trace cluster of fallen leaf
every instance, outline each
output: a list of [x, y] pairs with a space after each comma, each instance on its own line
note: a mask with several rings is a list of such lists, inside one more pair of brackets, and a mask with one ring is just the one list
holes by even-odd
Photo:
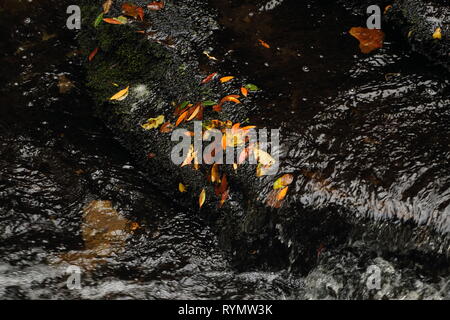
[[[229, 147], [242, 146], [242, 150], [238, 157], [237, 163], [232, 164], [235, 171], [252, 155], [257, 162], [256, 175], [261, 177], [275, 162], [271, 155], [261, 149], [257, 144], [249, 142], [248, 135], [249, 131], [257, 127], [251, 125], [242, 127], [240, 123], [233, 123], [229, 121], [216, 120], [203, 121], [202, 137], [206, 140], [212, 129], [222, 131], [222, 140], [219, 147], [225, 150]], [[194, 120], [204, 120], [204, 111], [221, 112], [223, 108], [230, 104], [236, 105], [241, 104], [241, 99], [248, 97], [251, 92], [260, 90], [255, 84], [246, 84], [239, 87], [239, 94], [228, 94], [218, 101], [209, 100], [196, 102], [184, 101], [175, 106], [174, 114], [177, 118], [174, 124], [165, 120], [164, 114], [149, 119], [140, 126], [145, 130], [159, 129], [160, 133], [169, 133], [176, 127]], [[143, 8], [130, 3], [124, 3], [121, 8], [122, 15], [117, 17], [106, 17], [113, 5], [113, 0], [108, 0], [103, 3], [102, 11], [93, 23], [95, 27], [104, 22], [109, 24], [120, 25], [127, 24], [129, 18], [139, 21], [144, 21], [145, 13]], [[205, 158], [205, 163], [212, 163], [211, 168], [208, 172], [207, 179], [214, 187], [214, 193], [219, 199], [220, 208], [229, 197], [230, 192], [226, 173], [221, 170], [221, 165], [213, 163], [212, 154], [209, 159]], [[274, 190], [270, 193], [266, 203], [271, 206], [279, 208], [288, 191], [288, 185], [293, 181], [293, 176], [289, 174], [281, 177], [274, 183]], [[196, 170], [200, 168], [198, 156], [192, 144], [188, 153], [180, 167], [191, 166]], [[218, 81], [221, 85], [235, 80], [235, 76], [225, 76], [218, 78], [218, 73], [214, 72], [202, 79], [199, 85], [204, 86], [213, 81]], [[112, 101], [123, 101], [129, 96], [130, 85], [108, 98]], [[147, 5], [147, 10], [160, 10], [164, 8], [164, 1], [154, 1]], [[199, 208], [203, 206], [206, 200], [206, 191], [204, 187], [199, 196]], [[88, 60], [92, 61], [100, 49], [96, 47], [89, 55]], [[188, 187], [180, 182], [178, 190], [182, 193], [187, 192]], [[259, 39], [260, 45], [270, 49], [270, 45]], [[193, 131], [186, 131], [185, 135], [194, 136]], [[155, 158], [156, 154], [148, 154], [149, 159]], [[217, 60], [208, 53], [204, 52], [210, 59]]]

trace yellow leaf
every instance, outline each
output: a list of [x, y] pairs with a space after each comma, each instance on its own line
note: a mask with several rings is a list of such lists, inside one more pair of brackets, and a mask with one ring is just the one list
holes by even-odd
[[433, 34], [433, 39], [442, 39], [442, 37], [441, 28], [437, 28]]
[[110, 100], [114, 100], [121, 101], [125, 99], [128, 95], [129, 89], [129, 85], [128, 87], [118, 92], [110, 98]]
[[182, 194], [183, 193], [187, 191], [187, 188], [184, 184], [180, 183], [179, 184], [179, 190]]
[[113, 1], [112, 0], [108, 0], [103, 3], [103, 13], [106, 14], [109, 12], [113, 3]]
[[254, 148], [253, 150], [255, 158], [257, 159], [258, 163], [266, 167], [270, 167], [276, 162], [274, 158], [271, 155], [264, 151], [258, 148]]
[[164, 123], [165, 120], [164, 115], [160, 115], [159, 117], [153, 118], [148, 119], [146, 123], [142, 125], [141, 125], [143, 129], [147, 130], [151, 129], [155, 129], [159, 127], [160, 125]]
[[222, 77], [220, 80], [221, 83], [225, 83], [230, 81], [235, 78], [233, 77], [235, 76], [225, 76], [227, 77]]
[[199, 207], [201, 208], [204, 204], [206, 200], [206, 193], [205, 189], [202, 189], [202, 190], [199, 197]]
[[273, 189], [280, 189], [291, 184], [293, 180], [293, 176], [290, 174], [286, 174], [274, 181]]
[[221, 182], [219, 173], [218, 168], [218, 164], [216, 163], [212, 165], [211, 172], [211, 182], [214, 183], [219, 183]]

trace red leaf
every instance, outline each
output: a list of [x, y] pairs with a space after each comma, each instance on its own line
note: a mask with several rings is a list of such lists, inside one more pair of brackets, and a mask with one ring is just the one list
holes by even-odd
[[99, 47], [98, 47], [94, 49], [90, 54], [88, 58], [89, 61], [92, 61], [98, 52], [99, 51]]
[[147, 7], [149, 10], [157, 11], [163, 9], [164, 7], [165, 6], [163, 1], [158, 2], [156, 1], [152, 2], [147, 5]]
[[209, 75], [201, 81], [201, 84], [205, 84], [211, 81], [217, 74], [217, 72], [215, 72]]

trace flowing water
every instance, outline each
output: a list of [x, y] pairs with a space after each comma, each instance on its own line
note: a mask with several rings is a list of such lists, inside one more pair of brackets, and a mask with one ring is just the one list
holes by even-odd
[[[213, 233], [195, 213], [183, 211], [158, 192], [157, 182], [145, 176], [102, 124], [91, 115], [89, 98], [83, 86], [82, 59], [73, 40], [74, 34], [64, 28], [66, 7], [59, 2], [47, 0], [29, 2], [6, 0], [1, 3], [1, 60], [2, 64], [0, 108], [0, 299], [86, 298], [91, 299], [172, 298], [256, 298], [277, 299], [310, 298], [449, 298], [448, 266], [445, 261], [436, 263], [381, 256], [357, 243], [334, 250], [318, 252], [316, 266], [306, 275], [293, 274], [290, 270], [271, 270], [267, 269], [235, 270], [221, 250]], [[340, 99], [355, 100], [420, 87], [425, 94], [448, 105], [448, 77], [398, 44], [388, 42], [382, 52], [372, 57], [362, 57], [355, 50], [354, 40], [345, 36], [346, 28], [362, 23], [359, 18], [350, 15], [338, 6], [317, 1], [307, 1], [301, 5], [294, 1], [231, 1], [213, 0], [212, 4], [218, 11], [224, 29], [218, 32], [214, 54], [225, 57], [227, 67], [234, 75], [245, 74], [264, 89], [265, 95], [258, 97], [261, 107], [254, 120], [269, 118], [289, 131], [308, 126], [314, 117], [337, 107], [331, 98], [346, 92]], [[68, 265], [82, 266], [81, 289], [69, 290], [66, 285]], [[382, 290], [370, 290], [366, 285], [371, 265], [379, 266], [384, 275]], [[431, 133], [445, 140], [435, 148], [448, 155], [448, 122]], [[373, 69], [378, 78], [388, 73], [391, 81], [370, 88], [363, 86], [373, 78]], [[425, 101], [412, 94], [403, 102], [415, 106]], [[258, 46], [258, 38], [266, 41], [274, 50]], [[299, 119], [292, 128], [291, 116]], [[330, 135], [338, 132], [331, 128]]]

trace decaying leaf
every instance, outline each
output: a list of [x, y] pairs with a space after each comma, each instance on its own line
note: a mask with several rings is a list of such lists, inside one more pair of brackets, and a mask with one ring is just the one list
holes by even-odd
[[274, 158], [268, 153], [267, 152], [256, 147], [252, 149], [253, 150], [255, 158], [262, 166], [267, 167], [271, 167], [276, 162]]
[[233, 76], [228, 76], [220, 78], [220, 82], [223, 83], [229, 82], [230, 81], [236, 77]]
[[162, 133], [168, 133], [173, 131], [174, 126], [169, 122], [166, 122], [161, 126], [160, 131]]
[[442, 39], [442, 31], [440, 27], [438, 28], [437, 28], [433, 34], [433, 39]]
[[107, 14], [110, 10], [112, 6], [113, 2], [113, 0], [107, 0], [103, 3], [102, 8], [103, 6], [103, 14]]
[[150, 3], [147, 6], [148, 9], [153, 11], [157, 11], [163, 9], [165, 5], [163, 1], [154, 1]]
[[122, 13], [127, 16], [132, 17], [135, 19], [139, 19], [138, 18], [142, 21], [144, 20], [144, 9], [136, 5], [128, 3], [124, 3], [123, 5], [122, 3]]
[[90, 54], [88, 58], [88, 61], [92, 61], [98, 52], [99, 51], [99, 47], [98, 47], [94, 49]]
[[199, 207], [201, 208], [204, 204], [206, 200], [206, 191], [207, 190], [203, 189], [202, 190], [199, 197]]
[[270, 48], [270, 45], [264, 41], [260, 39], [258, 39], [258, 41], [260, 44], [262, 46], [266, 48]]
[[140, 126], [142, 127], [142, 128], [146, 130], [155, 129], [159, 127], [160, 125], [164, 123], [164, 115], [160, 115], [159, 117], [153, 118], [148, 119], [146, 123]]
[[378, 48], [382, 48], [384, 40], [385, 35], [383, 31], [379, 29], [371, 29], [360, 27], [352, 27], [349, 32], [352, 36], [359, 40], [360, 44], [360, 48], [361, 52], [367, 54]]
[[204, 78], [201, 82], [201, 84], [205, 84], [211, 81], [217, 74], [217, 72], [215, 72], [211, 74]]
[[284, 174], [283, 176], [279, 178], [274, 182], [273, 187], [274, 190], [283, 188], [289, 185], [293, 182], [293, 178], [294, 178], [292, 174]]
[[122, 90], [121, 90], [112, 96], [109, 100], [113, 100], [120, 101], [124, 100], [128, 95], [129, 91], [129, 86]]
[[187, 188], [183, 183], [179, 183], [179, 192], [183, 193], [187, 192]]

